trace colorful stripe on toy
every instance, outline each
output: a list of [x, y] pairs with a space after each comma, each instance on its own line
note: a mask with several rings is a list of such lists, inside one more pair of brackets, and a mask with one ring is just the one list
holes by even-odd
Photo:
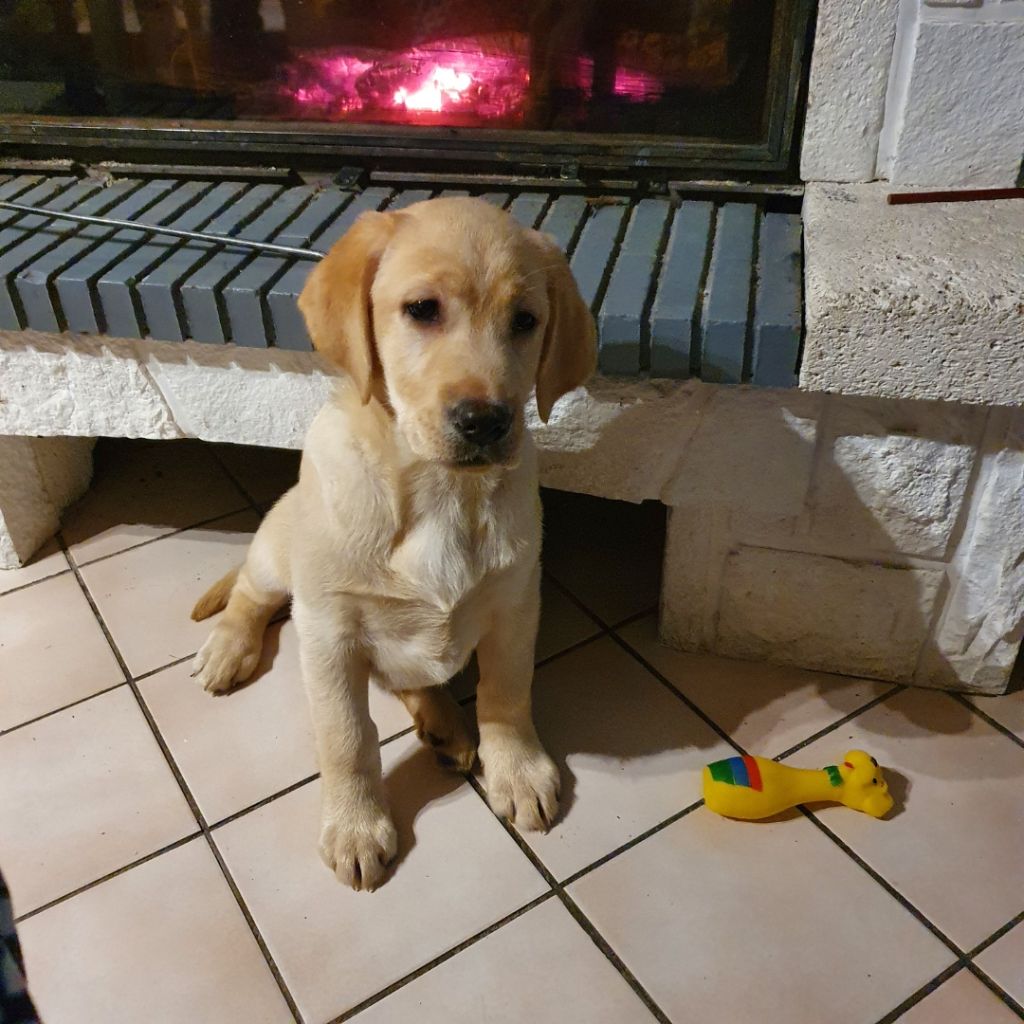
[[708, 765], [712, 780], [730, 785], [735, 785], [753, 789], [757, 791], [763, 791], [763, 784], [759, 768], [756, 759], [748, 755], [727, 758]]
[[838, 767], [834, 765], [830, 765], [823, 768], [829, 778], [830, 784], [834, 787], [838, 787], [842, 785], [842, 777]]

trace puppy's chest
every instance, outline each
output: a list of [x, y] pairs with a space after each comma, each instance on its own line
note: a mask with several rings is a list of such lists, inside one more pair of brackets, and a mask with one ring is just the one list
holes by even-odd
[[529, 538], [520, 524], [499, 505], [489, 503], [468, 513], [457, 501], [434, 498], [429, 507], [421, 507], [399, 534], [388, 558], [388, 569], [399, 595], [449, 615], [483, 584], [513, 567], [529, 550]]

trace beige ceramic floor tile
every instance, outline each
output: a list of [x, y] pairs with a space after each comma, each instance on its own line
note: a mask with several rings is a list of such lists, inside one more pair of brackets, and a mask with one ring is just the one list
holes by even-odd
[[705, 763], [735, 752], [677, 698], [610, 638], [596, 640], [540, 669], [535, 680], [535, 716], [540, 737], [562, 770], [563, 815], [548, 834], [524, 833], [524, 838], [558, 878], [566, 877], [701, 798], [700, 773]]
[[50, 540], [33, 556], [27, 565], [16, 569], [0, 569], [0, 594], [69, 570], [68, 562], [56, 540]]
[[745, 749], [759, 756], [775, 757], [892, 688], [890, 684], [752, 662], [676, 651], [659, 643], [655, 616], [650, 616], [619, 631], [623, 639]]
[[210, 585], [243, 560], [258, 522], [256, 514], [248, 511], [201, 528], [185, 531], [84, 567], [81, 573], [130, 671], [136, 675], [155, 670], [195, 652], [209, 634], [210, 622], [196, 623], [190, 620], [191, 607]]
[[194, 818], [129, 688], [121, 687], [0, 737], [0, 861], [12, 892], [17, 914], [23, 914], [181, 838], [197, 828]]
[[307, 1023], [321, 1024], [355, 1005], [539, 895], [545, 888], [543, 881], [470, 787], [461, 778], [442, 771], [414, 738], [408, 736], [383, 748], [389, 796], [399, 835], [399, 861], [392, 877], [372, 895], [345, 889], [324, 866], [317, 855], [319, 785], [313, 782], [216, 830], [213, 836]]
[[273, 501], [297, 482], [301, 452], [294, 450], [225, 444], [215, 446], [217, 454], [234, 477], [258, 505]]
[[968, 971], [963, 969], [898, 1018], [899, 1024], [1016, 1024], [1020, 1018], [1012, 1011], [984, 984]]
[[166, 441], [154, 442], [114, 439], [103, 441], [97, 450], [95, 473], [88, 493], [64, 515], [62, 531], [72, 556], [79, 563], [102, 557], [165, 534], [245, 507], [247, 502], [201, 441]]
[[801, 766], [832, 763], [852, 747], [864, 747], [885, 767], [900, 811], [888, 820], [879, 821], [841, 807], [828, 807], [819, 812], [822, 820], [962, 948], [972, 948], [1024, 907], [1024, 797], [1024, 750], [950, 697], [934, 691], [906, 690], [795, 754], [792, 761]]
[[556, 898], [550, 900], [523, 915], [357, 1016], [359, 1024], [453, 1024], [457, 1022], [485, 1021], [492, 1024], [649, 1024], [655, 1019]]
[[108, 1024], [134, 1022], [163, 1024], [289, 1024], [293, 1018], [206, 843], [200, 838], [117, 876], [20, 924], [19, 928], [33, 995], [42, 1019], [49, 1024]]
[[985, 697], [977, 696], [970, 698], [977, 708], [1024, 740], [1024, 690], [1019, 690], [1013, 693], [997, 697]]
[[536, 661], [544, 660], [600, 632], [600, 627], [557, 587], [546, 578], [542, 587], [542, 612], [536, 647]]
[[0, 731], [42, 715], [122, 681], [124, 677], [75, 577], [70, 572], [0, 598]]
[[544, 495], [545, 513], [544, 565], [546, 569], [604, 621], [613, 624], [657, 605], [665, 526], [665, 508], [657, 502], [640, 505], [610, 501], [564, 492], [546, 491]]
[[673, 1020], [717, 1024], [756, 1021], [760, 1024], [860, 1024], [879, 1019], [951, 963], [954, 955], [809, 821], [799, 817], [772, 823], [741, 823], [718, 818], [702, 807], [573, 884], [569, 892], [654, 1000]]
[[1024, 924], [1019, 924], [976, 957], [977, 965], [985, 972], [1020, 1004], [1024, 1006]]
[[[214, 698], [189, 677], [191, 664], [186, 662], [149, 677], [138, 685], [176, 762], [207, 821], [213, 823], [316, 773], [313, 735], [299, 668], [297, 639], [292, 621], [271, 625], [265, 642], [264, 657], [253, 682], [228, 694]], [[400, 700], [375, 688], [371, 688], [371, 710], [382, 741], [409, 726], [412, 722]]]

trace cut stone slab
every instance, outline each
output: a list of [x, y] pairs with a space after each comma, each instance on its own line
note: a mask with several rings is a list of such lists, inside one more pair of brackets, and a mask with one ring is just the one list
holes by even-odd
[[741, 546], [727, 560], [723, 579], [717, 647], [719, 654], [905, 682], [911, 682], [919, 654], [928, 634], [932, 613], [943, 575], [942, 571], [846, 560], [813, 554]]
[[924, 20], [917, 25], [909, 74], [889, 178], [900, 185], [987, 187], [1014, 186], [1021, 168], [1021, 152], [1024, 141], [1024, 19], [981, 22]]
[[31, 557], [56, 532], [61, 511], [85, 492], [91, 479], [93, 438], [44, 438], [0, 436], [0, 569], [12, 569], [25, 565]]
[[806, 333], [800, 384], [803, 389], [887, 397], [1014, 405], [1024, 403], [1024, 200], [888, 206], [889, 184], [840, 185], [809, 183], [804, 205]]
[[896, 30], [899, 0], [819, 0], [801, 159], [801, 177], [808, 181], [869, 181], [875, 176], [875, 164], [883, 118], [890, 62]]

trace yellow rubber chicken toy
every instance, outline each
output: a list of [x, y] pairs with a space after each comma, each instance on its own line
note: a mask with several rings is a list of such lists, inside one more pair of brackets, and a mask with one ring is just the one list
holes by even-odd
[[861, 750], [850, 750], [841, 763], [816, 770], [795, 768], [762, 758], [746, 755], [732, 757], [709, 764], [703, 770], [703, 794], [706, 806], [717, 814], [738, 819], [753, 820], [767, 818], [803, 803], [822, 802], [837, 802], [880, 819], [892, 809], [893, 802], [881, 768], [873, 757]]

